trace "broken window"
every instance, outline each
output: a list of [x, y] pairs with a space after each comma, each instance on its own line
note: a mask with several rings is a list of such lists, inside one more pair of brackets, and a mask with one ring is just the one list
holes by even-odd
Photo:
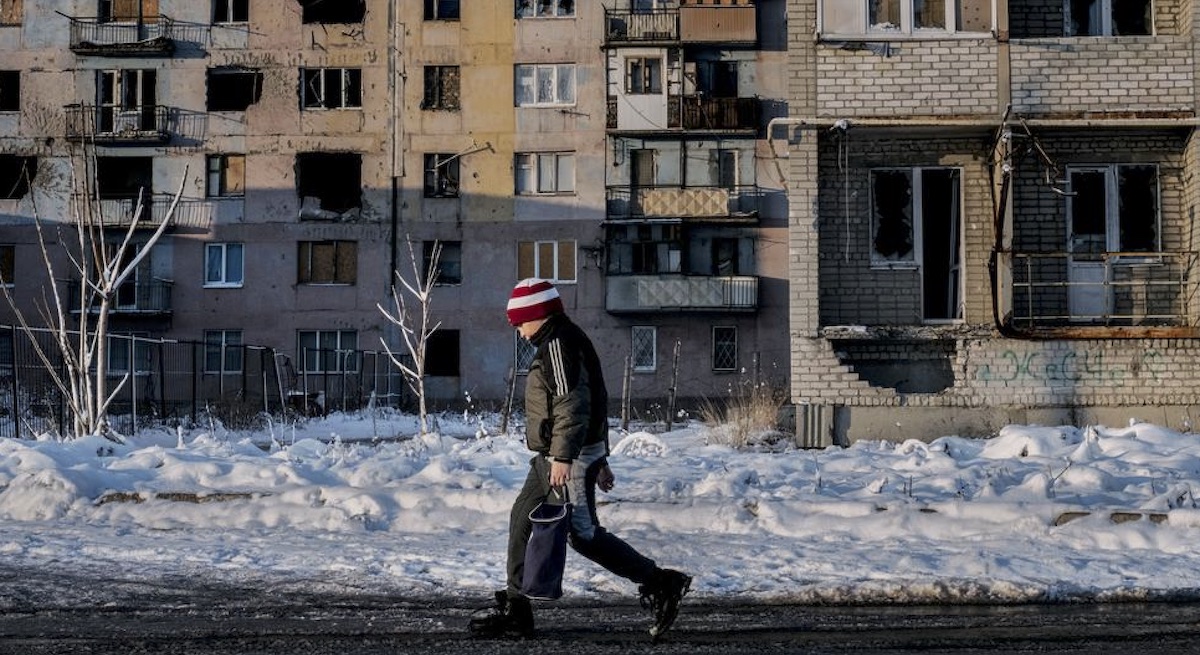
[[20, 71], [14, 70], [4, 70], [0, 72], [0, 111], [19, 111], [21, 98], [20, 89]]
[[302, 330], [297, 332], [298, 351], [303, 365], [303, 372], [310, 373], [354, 372], [358, 370], [357, 345], [357, 332], [353, 330]]
[[[436, 273], [436, 285], [456, 285], [462, 283], [462, 241], [424, 241], [422, 245], [422, 255], [423, 269], [428, 276]], [[436, 247], [441, 247], [438, 256], [438, 265], [436, 271], [432, 269], [432, 258]]]
[[157, 22], [159, 11], [159, 0], [99, 0], [98, 15], [101, 22], [137, 22], [148, 23]]
[[361, 69], [351, 68], [302, 69], [302, 102], [305, 109], [361, 108]]
[[255, 69], [228, 67], [226, 68], [210, 68], [207, 72], [207, 110], [212, 111], [245, 111], [249, 106], [258, 102], [261, 96], [263, 84], [263, 74]]
[[241, 154], [219, 154], [207, 156], [207, 197], [240, 197], [244, 195], [245, 175], [245, 156]]
[[296, 159], [297, 190], [302, 202], [301, 217], [326, 217], [319, 212], [329, 212], [340, 214], [361, 207], [362, 187], [361, 183], [362, 155], [357, 153], [299, 153]]
[[634, 57], [626, 60], [625, 93], [630, 94], [660, 94], [662, 90], [662, 59], [657, 57]]
[[428, 110], [460, 110], [460, 68], [456, 66], [425, 66], [424, 71], [424, 96], [421, 108]]
[[248, 10], [249, 0], [213, 0], [213, 18], [212, 22], [215, 24], [230, 23], [243, 23], [248, 22]]
[[575, 103], [575, 64], [535, 64], [533, 65], [516, 65], [515, 70], [515, 106], [571, 105]]
[[1068, 16], [1067, 27], [1069, 36], [1098, 36], [1149, 35], [1153, 33], [1153, 9], [1152, 0], [1065, 0]]
[[[11, 244], [0, 244], [0, 285], [4, 285], [9, 286], [13, 285], [15, 278], [15, 246]], [[0, 358], [0, 362], [6, 361]]]
[[515, 190], [518, 195], [567, 194], [574, 192], [575, 170], [575, 155], [569, 152], [550, 153], [516, 153], [514, 164], [515, 178]]
[[424, 196], [428, 198], [445, 197], [457, 197], [459, 193], [459, 183], [460, 177], [459, 166], [460, 156], [446, 153], [429, 153], [424, 155]]
[[97, 130], [101, 133], [119, 133], [123, 132], [152, 130], [156, 129], [156, 71], [152, 69], [98, 70], [98, 119]]
[[871, 171], [873, 257], [890, 262], [914, 261], [914, 251], [912, 201], [912, 171], [906, 170], [877, 170]]
[[739, 240], [735, 238], [719, 237], [712, 240], [712, 275], [719, 276], [735, 276], [739, 274]]
[[1069, 246], [1070, 252], [1078, 254], [1098, 254], [1108, 252], [1156, 252], [1161, 249], [1158, 168], [1154, 165], [1111, 165], [1095, 167], [1072, 167], [1068, 169], [1070, 192], [1068, 199], [1070, 235]]
[[363, 22], [366, 10], [365, 0], [300, 0], [302, 11], [302, 23], [307, 24], [336, 24], [359, 23]]
[[298, 262], [298, 284], [355, 284], [357, 268], [357, 245], [356, 241], [338, 240], [299, 241]]
[[516, 0], [516, 18], [545, 17], [565, 17], [574, 15], [575, 0]]
[[0, 0], [0, 25], [21, 25], [23, 20], [23, 0]]
[[153, 188], [152, 157], [126, 157], [104, 156], [96, 158], [96, 179], [98, 196], [102, 199], [137, 199], [140, 194], [148, 204]]
[[576, 281], [576, 243], [573, 239], [561, 241], [518, 241], [518, 278], [522, 279], [534, 277], [561, 283], [566, 282], [572, 283]]
[[821, 33], [842, 36], [868, 35], [872, 32], [908, 34], [954, 32], [989, 32], [992, 28], [993, 0], [821, 0]]
[[737, 371], [737, 328], [733, 326], [714, 326], [712, 330], [712, 371]]
[[425, 20], [459, 20], [460, 16], [460, 0], [424, 0], [424, 16]]
[[609, 228], [607, 250], [608, 273], [618, 275], [681, 273], [683, 260], [683, 237], [680, 225], [665, 225], [656, 224], [620, 226]]
[[439, 329], [429, 335], [426, 342], [425, 374], [431, 376], [443, 376], [456, 377], [460, 375], [460, 334], [459, 330]]

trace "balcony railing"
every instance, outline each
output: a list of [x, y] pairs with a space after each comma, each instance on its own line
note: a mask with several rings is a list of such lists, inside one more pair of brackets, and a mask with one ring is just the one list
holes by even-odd
[[760, 101], [756, 98], [719, 98], [695, 96], [685, 96], [681, 99], [683, 128], [693, 130], [756, 130], [760, 123]]
[[702, 222], [757, 222], [762, 194], [757, 186], [709, 187], [651, 187], [621, 186], [607, 188], [607, 216], [609, 220], [672, 219], [692, 220]]
[[[90, 203], [87, 198], [80, 196], [73, 196], [74, 206], [77, 210], [72, 212], [73, 220], [93, 220], [97, 226], [107, 228], [127, 228], [132, 222], [138, 210], [139, 199], [135, 196], [128, 197], [91, 199]], [[145, 229], [156, 229], [159, 223], [167, 218], [174, 196], [167, 194], [152, 194], [142, 201], [143, 205], [138, 226]], [[206, 204], [199, 200], [181, 200], [174, 215], [170, 217], [172, 226], [182, 223], [192, 225], [190, 215], [206, 211]]]
[[126, 144], [163, 143], [169, 140], [168, 122], [170, 113], [167, 106], [151, 105], [127, 108], [114, 106], [68, 105], [66, 109], [66, 136], [69, 141], [90, 141], [102, 144]]
[[648, 11], [638, 11], [605, 9], [606, 43], [610, 44], [623, 43], [674, 43], [679, 41], [679, 9], [664, 9]]
[[753, 276], [686, 276], [678, 274], [607, 276], [606, 281], [606, 310], [613, 313], [630, 312], [666, 312], [699, 311], [751, 312], [758, 308], [758, 278]]
[[1200, 253], [1193, 251], [1176, 252], [1105, 253], [1084, 255], [1063, 253], [1011, 253], [1001, 258], [1001, 267], [1008, 260], [1011, 267], [1012, 302], [1011, 315], [1014, 327], [1081, 326], [1193, 326], [1197, 324], [1197, 299]]
[[78, 54], [109, 56], [168, 56], [174, 53], [174, 21], [165, 15], [153, 15], [127, 20], [113, 20], [70, 18], [70, 48]]
[[[111, 312], [118, 314], [133, 314], [156, 315], [172, 313], [172, 282], [164, 280], [154, 280], [145, 282], [126, 282], [118, 288], [111, 304]], [[82, 288], [79, 280], [59, 280], [67, 285], [70, 291], [69, 307], [76, 311], [80, 306]], [[98, 311], [98, 307], [92, 306], [89, 311]]]

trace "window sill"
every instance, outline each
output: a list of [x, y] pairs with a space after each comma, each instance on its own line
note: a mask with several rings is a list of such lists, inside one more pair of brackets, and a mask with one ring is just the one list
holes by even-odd
[[881, 32], [846, 34], [826, 33], [818, 33], [817, 42], [824, 45], [835, 46], [844, 42], [868, 42], [872, 43], [885, 42], [925, 41], [948, 40], [968, 40], [991, 39], [995, 37], [993, 32], [954, 32], [932, 31], [920, 31], [911, 33], [895, 32]]
[[239, 289], [243, 288], [243, 284], [214, 283], [205, 283], [201, 288], [208, 289]]

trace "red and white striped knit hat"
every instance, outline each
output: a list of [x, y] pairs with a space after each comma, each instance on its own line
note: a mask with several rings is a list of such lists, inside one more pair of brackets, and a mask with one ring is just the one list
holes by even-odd
[[511, 325], [518, 326], [523, 323], [544, 318], [556, 313], [564, 312], [563, 304], [558, 291], [549, 281], [533, 278], [521, 280], [515, 287], [507, 304], [507, 316]]

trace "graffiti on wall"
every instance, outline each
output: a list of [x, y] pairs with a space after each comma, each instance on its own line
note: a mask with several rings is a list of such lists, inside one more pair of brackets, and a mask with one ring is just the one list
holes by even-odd
[[1167, 367], [1163, 355], [1154, 348], [1126, 353], [1118, 353], [1108, 350], [1095, 350], [1052, 352], [1020, 352], [1008, 350], [1001, 353], [996, 364], [981, 364], [975, 378], [985, 382], [1120, 383], [1130, 378], [1145, 382], [1157, 382]]

